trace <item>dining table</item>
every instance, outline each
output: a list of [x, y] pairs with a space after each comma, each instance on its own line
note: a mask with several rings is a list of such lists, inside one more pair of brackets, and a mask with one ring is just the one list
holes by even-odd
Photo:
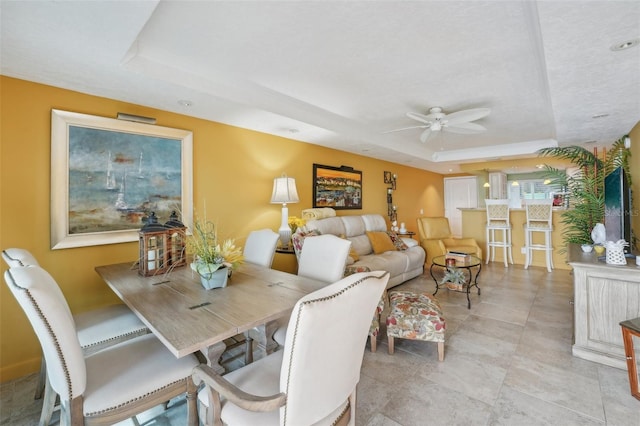
[[232, 272], [226, 287], [207, 290], [200, 283], [200, 277], [188, 267], [177, 267], [165, 273], [153, 276], [140, 276], [136, 262], [130, 262], [95, 267], [96, 271], [118, 297], [131, 309], [177, 358], [190, 354], [203, 355], [210, 366], [222, 374], [225, 370], [220, 364], [220, 358], [227, 347], [223, 340], [254, 330], [259, 355], [265, 355], [274, 351], [278, 345], [272, 338], [280, 319], [289, 315], [297, 301], [302, 297], [327, 285], [327, 283], [246, 262]]

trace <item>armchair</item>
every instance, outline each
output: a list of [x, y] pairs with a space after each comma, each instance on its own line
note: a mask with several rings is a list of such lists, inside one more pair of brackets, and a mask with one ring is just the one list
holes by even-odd
[[419, 240], [420, 244], [426, 252], [425, 266], [427, 266], [431, 264], [434, 257], [446, 254], [449, 251], [455, 251], [462, 252], [474, 255], [482, 260], [482, 250], [474, 238], [454, 238], [451, 233], [448, 219], [445, 217], [419, 217], [417, 221]]

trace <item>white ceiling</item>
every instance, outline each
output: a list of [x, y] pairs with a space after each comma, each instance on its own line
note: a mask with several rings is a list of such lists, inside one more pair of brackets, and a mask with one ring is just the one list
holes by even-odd
[[[458, 163], [533, 156], [540, 147], [595, 142], [592, 146], [607, 146], [628, 132], [640, 119], [640, 46], [614, 53], [609, 47], [640, 36], [640, 1], [113, 1], [1, 1], [1, 74], [9, 76], [238, 126], [446, 174], [459, 171]], [[419, 140], [421, 128], [385, 134], [388, 130], [420, 124], [404, 116], [407, 111], [425, 113], [436, 105], [448, 113], [467, 108], [489, 107], [492, 114], [476, 122], [489, 130], [476, 136], [440, 132], [423, 144]], [[191, 106], [179, 104], [187, 99]]]

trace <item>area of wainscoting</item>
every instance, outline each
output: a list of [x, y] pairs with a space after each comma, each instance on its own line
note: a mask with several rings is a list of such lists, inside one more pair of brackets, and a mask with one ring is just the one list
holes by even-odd
[[[479, 280], [482, 291], [480, 296], [472, 289], [471, 309], [467, 309], [466, 295], [441, 289], [437, 294], [447, 322], [444, 362], [437, 362], [436, 343], [396, 339], [395, 355], [387, 354], [384, 319], [376, 353], [371, 353], [367, 343], [357, 398], [356, 424], [365, 426], [420, 425], [640, 425], [640, 402], [630, 395], [627, 372], [574, 357], [571, 353], [572, 335], [572, 279], [570, 271], [558, 270], [548, 273], [545, 268], [535, 267], [525, 270], [520, 264], [505, 268], [501, 262], [483, 265]], [[1, 424], [36, 425], [41, 403], [33, 399], [35, 374], [1, 384], [0, 418]], [[160, 407], [137, 418], [140, 424], [182, 426], [187, 418], [184, 400], [172, 401], [166, 412]], [[434, 280], [426, 273], [395, 288], [434, 292]], [[224, 365], [230, 370], [242, 365], [242, 345], [225, 354]]]

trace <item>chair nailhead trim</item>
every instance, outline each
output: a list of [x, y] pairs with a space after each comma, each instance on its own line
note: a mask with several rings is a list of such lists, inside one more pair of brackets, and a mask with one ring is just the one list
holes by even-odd
[[52, 339], [61, 362], [67, 384], [68, 392], [70, 396], [70, 400], [74, 398], [70, 376], [66, 361], [61, 350], [58, 340], [50, 324], [32, 295], [29, 290], [19, 286], [12, 275], [10, 269], [8, 272], [13, 285], [17, 288], [25, 292], [45, 326]]
[[[338, 292], [331, 295], [322, 297], [317, 299], [308, 300], [302, 303], [301, 306], [309, 305], [315, 303], [329, 300], [337, 297], [349, 290], [363, 283], [367, 280], [373, 278], [379, 279], [390, 273], [386, 272], [379, 276], [368, 275], [349, 285]], [[291, 355], [295, 347], [299, 321], [302, 309], [298, 309], [292, 343]], [[289, 387], [291, 368], [291, 366], [288, 371], [285, 394], [289, 394]], [[283, 424], [287, 425], [287, 408], [288, 406], [285, 402], [284, 409]], [[290, 356], [289, 363], [290, 367], [292, 364]]]
[[85, 417], [100, 416], [111, 411], [118, 410], [125, 406], [136, 402], [149, 396], [159, 392], [175, 384], [180, 383], [186, 383], [187, 378], [184, 378], [168, 384], [145, 394], [134, 398], [112, 407], [107, 408], [103, 410], [98, 411], [85, 414]]

